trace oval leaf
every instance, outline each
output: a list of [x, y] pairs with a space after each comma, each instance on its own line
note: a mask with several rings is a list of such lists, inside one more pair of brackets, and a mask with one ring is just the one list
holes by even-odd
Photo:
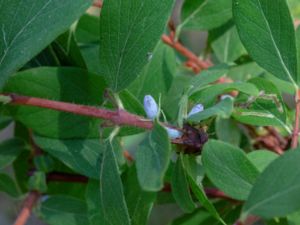
[[204, 110], [204, 111], [197, 113], [189, 117], [188, 120], [190, 122], [200, 122], [200, 121], [208, 118], [214, 116], [218, 116], [222, 118], [229, 118], [233, 110], [233, 100], [230, 98], [226, 98], [214, 106]]
[[208, 30], [219, 26], [225, 23], [232, 18], [232, 4], [231, 0], [185, 0], [182, 11], [183, 16], [182, 23], [180, 27], [188, 29], [197, 30]]
[[257, 169], [250, 161], [242, 150], [236, 147], [230, 145], [224, 142], [214, 140], [210, 140], [204, 147], [202, 158], [204, 167], [207, 175], [214, 184], [223, 191], [230, 196], [236, 199], [243, 200], [247, 199], [250, 192], [258, 174], [259, 174]]
[[300, 154], [300, 149], [295, 149], [297, 150], [287, 152], [282, 156], [272, 162], [258, 178], [244, 206], [242, 218], [250, 214], [258, 215], [265, 218], [282, 217], [300, 209], [300, 172], [299, 168]]
[[6, 174], [2, 173], [0, 173], [0, 192], [4, 192], [11, 196], [16, 198], [20, 196], [20, 193], [15, 182], [11, 177]]
[[67, 196], [60, 196], [56, 195], [58, 196], [53, 196], [49, 197], [46, 201], [42, 203], [40, 210], [40, 216], [49, 224], [54, 225], [58, 225], [62, 224], [67, 225], [78, 225], [89, 224], [87, 216], [87, 210], [85, 202], [79, 199]]
[[137, 174], [135, 166], [133, 166], [128, 169], [126, 174], [124, 177], [124, 191], [127, 204], [129, 213], [131, 218], [131, 225], [146, 225], [156, 198], [156, 193], [154, 192], [147, 192], [142, 190], [140, 186], [137, 178]]
[[15, 138], [13, 139], [7, 140], [1, 143], [0, 146], [0, 169], [2, 169], [10, 165], [19, 155], [22, 151], [22, 150], [26, 149], [25, 143], [20, 139]]
[[172, 193], [175, 199], [181, 208], [186, 212], [192, 212], [195, 208], [195, 204], [192, 199], [190, 192], [188, 183], [187, 176], [183, 163], [182, 154], [177, 160], [175, 165], [173, 171], [171, 182]]
[[99, 139], [76, 139], [64, 140], [47, 138], [45, 137], [35, 136], [34, 139], [35, 143], [42, 148], [42, 149], [60, 160], [65, 164], [75, 171], [81, 174], [97, 179], [99, 178], [99, 174], [100, 160], [103, 147], [99, 141]]
[[64, 32], [80, 15], [84, 13], [91, 4], [93, 0], [65, 0], [62, 4], [61, 0], [26, 0], [22, 1], [16, 0], [0, 0], [0, 19], [1, 23], [0, 28], [0, 82], [0, 89], [2, 88], [9, 75], [13, 73], [27, 62], [55, 39], [60, 34]]
[[254, 151], [247, 154], [247, 156], [251, 162], [255, 165], [257, 169], [261, 172], [273, 161], [277, 158], [278, 158], [278, 154], [275, 153], [267, 150], [257, 150], [259, 151]]
[[235, 22], [237, 26], [240, 37], [244, 45], [251, 56], [259, 65], [279, 78], [297, 84], [297, 60], [295, 36], [295, 32], [292, 20], [286, 0], [233, 0], [233, 13]]
[[142, 143], [139, 145], [136, 157], [137, 172], [138, 176], [139, 182], [142, 188], [147, 191], [159, 191], [163, 186], [163, 180], [169, 164], [170, 158], [171, 149], [169, 140], [168, 135], [165, 129], [156, 122], [154, 128], [151, 132], [150, 131]]
[[100, 74], [104, 75], [110, 87], [115, 91], [119, 91], [125, 88], [136, 79], [143, 68], [147, 63], [149, 59], [149, 55], [153, 51], [163, 32], [172, 8], [174, 0], [162, 0], [158, 1], [146, 0], [142, 1], [138, 0], [123, 1], [125, 0], [105, 0], [101, 11], [100, 24]]
[[113, 147], [112, 142], [111, 144], [108, 140], [105, 144], [105, 148], [101, 164], [100, 175], [100, 191], [101, 207], [103, 210], [103, 214], [108, 224], [113, 225], [130, 225], [131, 223], [128, 210], [123, 191], [123, 187], [116, 158]]
[[[5, 92], [10, 93], [10, 92], [23, 95], [49, 99], [80, 104], [91, 105], [98, 105], [102, 102], [105, 85], [104, 80], [99, 76], [90, 73], [84, 70], [78, 68], [54, 67], [41, 67], [34, 69], [27, 70], [18, 73], [9, 80], [4, 89]], [[74, 114], [56, 111], [38, 107], [22, 106], [7, 106], [10, 112], [15, 118], [40, 135], [55, 138], [82, 138], [91, 137], [95, 138], [99, 136], [99, 120], [83, 116], [74, 115]]]

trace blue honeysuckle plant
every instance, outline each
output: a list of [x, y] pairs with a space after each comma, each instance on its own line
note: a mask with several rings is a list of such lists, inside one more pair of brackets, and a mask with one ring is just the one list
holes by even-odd
[[[47, 225], [161, 225], [167, 220], [169, 225], [208, 224], [239, 225], [262, 224], [300, 224], [299, 131], [300, 103], [299, 79], [300, 55], [299, 0], [142, 0], [52, 0], [0, 1], [0, 131], [0, 192], [5, 193], [13, 203], [21, 206], [14, 222], [8, 217], [9, 224], [25, 225], [30, 215], [34, 214]], [[1, 219], [7, 217], [6, 212], [0, 212], [0, 224], [5, 224]], [[173, 207], [180, 208], [180, 214], [174, 212]]]

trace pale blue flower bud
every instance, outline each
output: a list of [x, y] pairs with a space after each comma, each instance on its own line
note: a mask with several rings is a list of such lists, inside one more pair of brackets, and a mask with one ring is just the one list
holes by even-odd
[[204, 110], [204, 106], [202, 104], [198, 104], [194, 106], [189, 113], [188, 116], [189, 117], [193, 115], [203, 111]]
[[167, 131], [169, 138], [174, 139], [179, 138], [183, 135], [181, 131], [167, 127], [164, 128], [167, 130]]
[[150, 95], [146, 95], [144, 98], [144, 109], [148, 118], [152, 120], [153, 120], [157, 117], [158, 113], [159, 109], [158, 111], [158, 106], [156, 102], [152, 96]]

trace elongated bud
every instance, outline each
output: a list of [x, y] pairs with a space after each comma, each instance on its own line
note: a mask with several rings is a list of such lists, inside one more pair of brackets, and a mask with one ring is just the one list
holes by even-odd
[[150, 95], [146, 95], [144, 98], [144, 109], [148, 118], [152, 120], [154, 120], [155, 116], [156, 118], [158, 114], [158, 106], [156, 102], [152, 96]]
[[169, 138], [174, 139], [175, 139], [179, 138], [183, 135], [181, 131], [167, 127], [164, 128], [167, 130], [167, 131]]
[[194, 106], [189, 113], [188, 116], [189, 117], [195, 114], [203, 111], [204, 110], [204, 106], [202, 104], [198, 104]]

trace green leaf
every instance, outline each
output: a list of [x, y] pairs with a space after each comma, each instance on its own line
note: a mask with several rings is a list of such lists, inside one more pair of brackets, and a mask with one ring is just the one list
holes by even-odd
[[100, 56], [101, 74], [104, 75], [110, 87], [115, 91], [119, 91], [129, 86], [137, 77], [149, 60], [149, 55], [153, 51], [163, 32], [173, 6], [173, 0], [165, 0], [157, 1], [147, 0], [143, 1], [137, 0], [126, 1], [118, 0], [106, 0], [103, 5], [100, 18]]
[[52, 45], [57, 53], [58, 56], [60, 60], [64, 66], [76, 66], [80, 67], [84, 69], [86, 68], [86, 65], [80, 51], [79, 47], [76, 42], [73, 28], [71, 28], [71, 29], [59, 36]]
[[161, 41], [157, 45], [154, 51], [149, 56], [150, 61], [145, 67], [142, 72], [139, 76], [132, 84], [129, 88], [132, 93], [140, 100], [142, 101], [145, 95], [150, 95], [157, 99], [162, 95], [164, 96], [168, 91], [172, 85], [173, 75], [175, 73], [176, 63], [175, 53], [173, 49], [168, 46]]
[[[84, 70], [76, 68], [58, 68], [43, 67], [24, 71], [18, 73], [10, 79], [4, 89], [8, 93], [15, 93], [27, 96], [30, 96], [81, 104], [98, 106], [102, 102], [105, 85], [104, 80], [97, 75], [91, 74]], [[40, 135], [55, 138], [71, 138], [98, 137], [99, 120], [87, 117], [37, 107], [23, 106], [7, 106], [10, 112], [15, 118]]]
[[286, 122], [286, 113], [285, 104], [282, 97], [280, 92], [274, 84], [270, 81], [266, 79], [260, 77], [256, 77], [248, 81], [251, 83], [256, 85], [256, 86], [263, 94], [262, 96], [258, 97], [254, 103], [250, 105], [249, 109], [260, 110], [264, 110], [269, 112], [275, 116], [276, 118], [284, 123]]
[[7, 116], [0, 115], [0, 130], [5, 128], [12, 122], [12, 118]]
[[34, 160], [34, 165], [37, 170], [40, 171], [47, 173], [53, 171], [55, 168], [55, 162], [53, 158], [49, 155], [43, 154], [44, 155], [39, 155], [34, 157], [33, 162]]
[[22, 150], [26, 149], [25, 142], [20, 139], [16, 138], [12, 138], [14, 139], [7, 140], [1, 143], [0, 146], [0, 169], [2, 169], [8, 166], [19, 156], [22, 151]]
[[46, 193], [47, 189], [46, 178], [46, 176], [44, 172], [36, 171], [29, 179], [28, 184], [29, 190], [33, 190], [38, 191], [42, 193]]
[[197, 183], [195, 184], [201, 184], [202, 181], [205, 175], [203, 166], [201, 160], [201, 156], [187, 155], [183, 155], [183, 164], [187, 174], [190, 177]]
[[247, 154], [248, 159], [254, 164], [257, 169], [261, 172], [273, 161], [277, 158], [278, 158], [278, 155], [273, 152], [266, 150], [260, 150], [258, 151], [254, 151]]
[[271, 80], [273, 83], [278, 89], [281, 93], [285, 93], [293, 95], [295, 94], [295, 89], [293, 85], [293, 84], [288, 81], [284, 81], [284, 80], [278, 78], [270, 73], [266, 72], [261, 75], [268, 80]]
[[89, 71], [100, 75], [101, 68], [99, 58], [99, 45], [100, 37], [99, 28], [100, 18], [98, 17], [87, 14], [84, 14], [80, 19], [77, 24], [75, 32], [75, 36], [78, 43], [80, 47], [81, 53], [84, 59], [86, 64]]
[[137, 174], [135, 166], [131, 166], [128, 170], [123, 180], [124, 182], [124, 191], [127, 204], [130, 217], [131, 217], [131, 225], [146, 225], [148, 221], [154, 202], [156, 198], [156, 193], [154, 192], [147, 192], [142, 190], [140, 186], [137, 178]]
[[123, 191], [123, 186], [120, 177], [119, 170], [114, 151], [113, 145], [108, 140], [105, 144], [105, 148], [101, 164], [100, 175], [100, 190], [101, 207], [103, 210], [103, 214], [108, 224], [113, 225], [130, 225], [131, 223], [128, 210]]
[[16, 180], [16, 182], [22, 193], [27, 193], [28, 191], [28, 178], [29, 180], [28, 172], [31, 168], [31, 164], [30, 166], [28, 160], [23, 160], [29, 158], [31, 154], [30, 155], [30, 151], [23, 151], [17, 158], [13, 163], [13, 170]]
[[251, 110], [239, 108], [235, 108], [235, 110], [232, 115], [234, 119], [242, 123], [259, 126], [278, 126], [282, 127], [289, 133], [291, 133], [291, 129], [280, 120], [267, 110]]
[[232, 0], [185, 0], [182, 11], [182, 22], [180, 25], [180, 29], [183, 28], [195, 30], [209, 30], [213, 28], [217, 27], [225, 23], [232, 18]]
[[[247, 53], [243, 46], [238, 35], [237, 31], [236, 26], [232, 26], [232, 27], [225, 31], [225, 33], [223, 30], [222, 35], [221, 35], [213, 40], [211, 44], [213, 50], [216, 56], [220, 62], [228, 63], [233, 62], [241, 56]], [[216, 32], [218, 31], [213, 31]]]
[[14, 181], [11, 177], [6, 174], [2, 173], [0, 173], [0, 192], [4, 192], [11, 196], [16, 198], [20, 196], [20, 193]]
[[203, 189], [202, 184], [197, 184], [195, 180], [190, 177], [189, 178], [189, 182], [192, 190], [196, 197], [203, 206], [210, 214], [218, 220], [221, 224], [226, 225], [226, 224], [220, 216], [218, 212], [212, 203], [210, 202]]
[[4, 0], [0, 0], [0, 18], [1, 22], [0, 43], [0, 88], [2, 88], [8, 77], [22, 66], [54, 40], [59, 35], [65, 31], [79, 16], [85, 12], [92, 2], [91, 0], [67, 0], [62, 3], [60, 0], [24, 0], [26, 1], [12, 0], [8, 1]]
[[300, 209], [300, 200], [299, 196], [300, 188], [300, 173], [299, 168], [300, 152], [298, 148], [296, 150], [287, 152], [282, 156], [272, 162], [263, 172], [258, 178], [244, 206], [242, 216], [243, 218], [250, 214], [257, 215], [266, 218], [279, 217], [283, 217], [291, 213]]
[[81, 47], [81, 53], [84, 59], [88, 69], [88, 71], [99, 75], [101, 76], [104, 74], [101, 74], [101, 67], [99, 59], [99, 45], [92, 44], [90, 45], [86, 45]]
[[195, 210], [195, 204], [191, 196], [188, 183], [187, 176], [183, 163], [183, 157], [184, 156], [180, 155], [177, 160], [173, 170], [171, 182], [171, 187], [173, 196], [176, 201], [183, 211], [189, 213]]
[[143, 106], [140, 101], [135, 97], [137, 96], [131, 93], [131, 92], [127, 90], [124, 90], [119, 93], [120, 100], [121, 100], [123, 105], [126, 110], [126, 111], [146, 117], [145, 116], [145, 111]]
[[60, 196], [52, 196], [42, 203], [40, 210], [40, 215], [45, 222], [50, 225], [62, 225], [60, 224], [69, 225], [90, 225], [87, 216], [87, 209], [86, 205], [83, 201], [76, 198], [71, 197], [67, 196]]
[[94, 180], [90, 179], [87, 186], [85, 196], [87, 207], [88, 216], [90, 223], [90, 225], [94, 225], [105, 224], [105, 220], [104, 218], [103, 211], [101, 203], [100, 194], [100, 184], [99, 180]]
[[252, 77], [260, 76], [265, 72], [258, 64], [253, 61], [247, 61], [243, 63], [243, 64], [231, 66], [229, 71], [227, 75], [234, 80], [244, 81], [244, 82], [248, 80], [248, 79]]
[[[180, 70], [174, 78], [170, 89], [167, 95], [162, 98], [163, 103], [162, 106], [164, 112], [170, 117], [175, 120], [178, 120], [180, 124], [183, 118], [178, 118], [185, 115], [180, 114], [186, 110], [187, 102], [187, 97], [197, 91], [202, 89], [209, 84], [217, 80], [228, 72], [228, 66], [223, 64], [214, 66], [206, 70], [201, 71], [201, 73], [196, 76], [188, 76], [187, 74], [183, 74]], [[179, 107], [174, 107], [175, 102]]]
[[195, 212], [187, 214], [184, 214], [172, 221], [169, 225], [193, 225], [197, 224], [198, 225], [211, 224], [216, 222], [216, 221], [209, 213], [202, 209], [199, 209], [195, 211]]
[[291, 82], [296, 86], [297, 80], [297, 59], [295, 37], [295, 33], [292, 20], [286, 0], [233, 0], [233, 9], [234, 19], [237, 26], [240, 37], [245, 47], [251, 56], [259, 65], [279, 78]]
[[35, 135], [34, 139], [37, 145], [41, 147], [42, 149], [61, 161], [69, 167], [75, 171], [81, 174], [97, 179], [99, 178], [99, 171], [101, 155], [103, 150], [103, 145], [99, 141], [99, 139], [72, 139], [68, 140], [58, 139], [53, 139], [39, 136]]
[[160, 125], [156, 122], [152, 131], [148, 133], [146, 137], [142, 143], [138, 147], [136, 155], [136, 160], [138, 179], [141, 186], [143, 190], [148, 191], [159, 191], [163, 186], [163, 180], [169, 164], [170, 159], [171, 149], [169, 138], [165, 128]]
[[201, 90], [206, 87], [210, 84], [216, 81], [221, 77], [227, 74], [228, 72], [228, 66], [224, 64], [219, 64], [221, 65], [214, 66], [206, 70], [204, 70], [198, 75], [193, 77], [190, 82], [191, 90], [189, 91], [189, 95], [191, 95]]
[[224, 142], [214, 140], [210, 140], [204, 147], [202, 155], [203, 164], [207, 175], [214, 184], [220, 189], [230, 196], [236, 199], [243, 200], [247, 199], [248, 196], [257, 177], [259, 173], [255, 166], [249, 160], [244, 152], [240, 149]]
[[174, 77], [171, 87], [169, 91], [162, 99], [162, 108], [164, 112], [168, 115], [168, 118], [172, 118], [172, 120], [177, 120], [179, 114], [177, 113], [181, 110], [178, 110], [184, 105], [180, 104], [181, 102], [183, 97], [182, 96], [186, 91], [186, 87], [189, 87], [191, 80], [192, 77], [188, 76], [184, 74], [178, 74], [178, 75]]
[[76, 26], [75, 33], [76, 40], [81, 44], [88, 44], [86, 43], [93, 44], [98, 44], [100, 39], [99, 38], [100, 35], [99, 30], [99, 25], [100, 21], [99, 17], [88, 14], [83, 14], [85, 15], [81, 16]]
[[224, 83], [216, 84], [204, 87], [203, 89], [196, 92], [192, 94], [191, 99], [196, 102], [200, 102], [205, 105], [210, 105], [216, 100], [217, 96], [236, 90], [242, 93], [244, 93], [251, 96], [258, 96], [259, 92], [258, 88], [254, 85], [249, 83], [241, 82], [236, 82], [232, 83]]
[[298, 80], [300, 80], [299, 75], [300, 77], [300, 26], [298, 26], [298, 28], [296, 30], [296, 37], [297, 53], [297, 63], [298, 67], [296, 68], [298, 68], [297, 72], [298, 76]]
[[286, 224], [291, 225], [296, 225], [300, 223], [300, 213], [298, 210], [297, 212], [290, 214], [287, 216], [288, 223]]
[[216, 134], [219, 140], [223, 141], [236, 146], [239, 146], [241, 139], [241, 132], [238, 127], [236, 122], [230, 118], [228, 119], [217, 118], [215, 122], [215, 126]]
[[197, 113], [189, 117], [188, 120], [189, 122], [196, 123], [211, 117], [216, 116], [223, 118], [229, 118], [233, 110], [233, 101], [231, 98], [227, 98], [225, 99], [213, 106], [204, 110], [204, 111]]

